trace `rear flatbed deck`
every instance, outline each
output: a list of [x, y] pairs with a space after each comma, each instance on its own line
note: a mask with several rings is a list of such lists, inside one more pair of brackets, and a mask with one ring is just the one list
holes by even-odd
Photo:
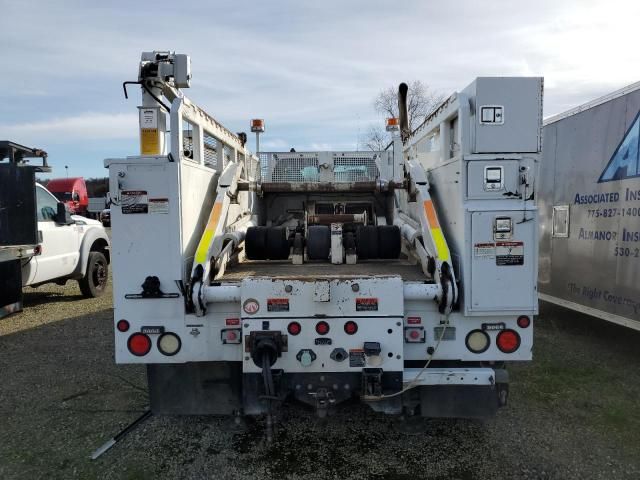
[[367, 276], [399, 276], [406, 281], [428, 281], [432, 279], [426, 277], [420, 266], [405, 259], [398, 260], [372, 260], [360, 262], [355, 265], [340, 264], [336, 265], [326, 262], [309, 262], [302, 265], [294, 265], [289, 261], [253, 261], [245, 260], [228, 266], [224, 274], [216, 281], [238, 281], [248, 277], [264, 277], [297, 279], [314, 278], [349, 278]]

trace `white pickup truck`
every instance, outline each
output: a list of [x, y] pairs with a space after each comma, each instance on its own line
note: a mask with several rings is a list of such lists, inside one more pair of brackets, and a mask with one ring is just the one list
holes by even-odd
[[110, 261], [110, 243], [106, 231], [100, 222], [80, 216], [70, 215], [53, 195], [40, 184], [36, 184], [37, 223], [41, 238], [36, 255], [24, 260], [22, 266], [22, 278], [23, 286], [36, 287], [46, 283], [64, 284], [69, 280], [77, 280], [82, 294], [87, 297], [97, 297], [104, 293], [108, 279], [108, 268]]

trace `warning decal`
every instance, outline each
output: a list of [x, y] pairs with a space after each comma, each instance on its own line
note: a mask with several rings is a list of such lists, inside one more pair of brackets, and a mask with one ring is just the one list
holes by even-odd
[[378, 298], [356, 298], [356, 311], [378, 311]]
[[154, 107], [155, 108], [141, 108], [139, 112], [140, 138], [141, 150], [142, 155], [160, 155], [160, 138], [158, 126], [158, 109]]
[[365, 355], [364, 350], [360, 349], [350, 349], [349, 352], [349, 367], [365, 367]]
[[474, 246], [474, 256], [479, 257], [494, 258], [496, 254], [496, 243], [475, 243]]
[[168, 198], [148, 198], [148, 213], [153, 214], [169, 214], [169, 202]]
[[524, 265], [524, 242], [496, 242], [496, 265], [501, 266], [505, 266]]
[[267, 301], [267, 310], [270, 312], [289, 312], [289, 298], [268, 298]]
[[147, 191], [137, 190], [129, 190], [121, 192], [120, 202], [122, 214], [144, 214], [148, 213], [148, 202]]

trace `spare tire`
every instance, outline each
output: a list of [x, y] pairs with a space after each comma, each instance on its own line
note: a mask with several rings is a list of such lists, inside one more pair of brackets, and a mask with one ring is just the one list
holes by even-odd
[[254, 227], [249, 227], [247, 230], [244, 243], [245, 243], [245, 254], [248, 259], [253, 260], [263, 260], [267, 258], [266, 238], [268, 227], [259, 226]]
[[329, 257], [331, 240], [330, 227], [325, 225], [317, 225], [313, 226], [309, 226], [307, 230], [307, 255], [310, 260], [327, 260]]
[[287, 231], [286, 227], [272, 227], [267, 229], [266, 238], [267, 254], [267, 258], [273, 260], [284, 260], [288, 259], [290, 251], [290, 245], [287, 236]]
[[366, 226], [362, 225], [356, 231], [356, 250], [359, 259], [374, 259], [378, 258], [378, 234], [376, 226], [368, 225]]
[[378, 236], [379, 258], [384, 259], [396, 259], [400, 256], [401, 248], [401, 233], [399, 227], [395, 225], [382, 225], [377, 227], [378, 231]]

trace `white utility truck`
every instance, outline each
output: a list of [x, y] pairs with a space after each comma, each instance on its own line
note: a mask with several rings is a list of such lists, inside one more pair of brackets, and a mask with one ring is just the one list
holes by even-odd
[[[43, 150], [29, 148], [11, 141], [0, 141], [0, 318], [22, 310], [22, 295], [24, 286], [36, 287], [48, 283], [64, 284], [69, 280], [77, 280], [81, 291], [85, 297], [96, 297], [103, 294], [108, 280], [108, 267], [110, 256], [109, 238], [100, 222], [75, 215], [70, 215], [63, 203], [44, 187], [35, 181], [35, 173], [52, 171], [46, 162], [47, 154]], [[28, 163], [31, 158], [42, 158], [43, 166], [38, 166]]]
[[110, 244], [108, 236], [101, 222], [78, 215], [70, 215], [63, 203], [44, 187], [36, 182], [37, 223], [41, 239], [39, 243], [38, 254], [23, 262], [22, 269], [22, 285], [36, 287], [48, 283], [56, 283], [63, 286], [68, 280], [77, 280], [81, 293], [88, 298], [101, 296], [105, 292], [108, 280], [108, 268], [110, 257]]
[[[109, 170], [112, 219], [116, 362], [147, 364], [151, 406], [153, 413], [270, 415], [282, 402], [294, 399], [316, 408], [319, 414], [355, 396], [380, 412], [475, 418], [492, 414], [507, 400], [508, 376], [503, 363], [532, 359], [532, 320], [537, 311], [537, 219], [535, 181], [541, 146], [542, 78], [478, 78], [468, 88], [449, 97], [414, 133], [406, 127], [406, 84], [399, 89], [401, 117], [389, 149], [377, 152], [249, 152], [245, 134], [233, 134], [181, 93], [191, 80], [189, 56], [158, 51], [142, 53], [138, 81], [124, 83], [141, 85], [140, 128], [141, 155], [104, 161]], [[254, 130], [263, 131], [262, 122], [254, 122]]]

